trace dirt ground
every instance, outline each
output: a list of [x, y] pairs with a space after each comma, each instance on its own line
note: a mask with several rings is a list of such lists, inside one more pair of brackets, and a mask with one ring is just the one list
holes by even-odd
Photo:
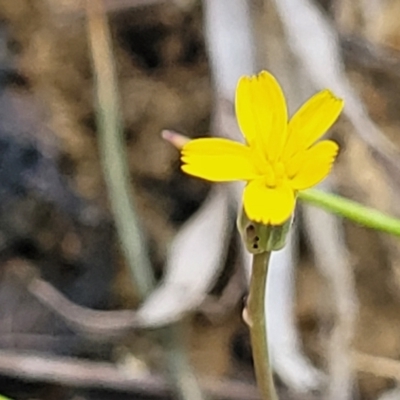
[[[27, 191], [28, 195], [5, 208], [7, 217], [0, 217], [7, 227], [2, 234], [5, 238], [4, 258], [26, 258], [39, 264], [42, 274], [79, 304], [97, 308], [131, 307], [136, 305], [137, 299], [127, 278], [127, 273], [112, 227], [107, 195], [97, 145], [90, 57], [86, 37], [85, 20], [77, 2], [57, 2], [52, 0], [0, 0], [0, 18], [3, 22], [7, 50], [0, 49], [0, 71], [8, 65], [15, 71], [5, 85], [11, 96], [25, 101], [16, 112], [16, 125], [25, 111], [35, 114], [38, 126], [19, 128], [40, 143], [66, 179], [69, 192], [74, 193], [86, 206], [94, 203], [100, 211], [100, 228], [86, 227], [68, 211], [64, 212], [59, 201]], [[179, 227], [200, 205], [209, 191], [209, 185], [183, 175], [179, 170], [179, 153], [161, 139], [160, 132], [166, 128], [194, 137], [209, 135], [213, 100], [212, 83], [204, 40], [201, 8], [198, 4], [186, 11], [171, 3], [110, 12], [125, 125], [124, 131], [135, 198], [151, 250], [151, 260], [157, 275], [161, 277], [168, 243]], [[396, 360], [400, 358], [400, 285], [397, 254], [399, 245], [391, 238], [345, 222], [346, 238], [355, 277], [359, 308], [354, 346], [357, 351]], [[252, 379], [248, 337], [241, 316], [241, 303], [218, 324], [209, 322], [200, 314], [191, 319], [191, 357], [197, 371], [217, 377], [236, 376]], [[337, 173], [341, 192], [356, 200], [388, 210], [393, 210], [392, 183], [361, 143], [345, 133], [348, 122], [342, 121], [337, 135], [342, 147]], [[315, 268], [305, 237], [297, 275], [297, 315], [307, 354], [320, 366], [324, 366], [324, 339], [333, 322], [331, 312], [324, 298], [325, 282]], [[362, 95], [372, 116], [390, 138], [400, 145], [397, 108], [400, 78], [381, 69], [364, 67], [348, 55], [346, 61], [349, 76]], [[395, 380], [361, 372], [357, 375], [361, 399], [375, 399], [382, 390], [395, 385]], [[28, 397], [18, 394], [17, 382], [4, 378], [2, 385], [21, 398], [73, 398], [75, 391], [55, 387], [45, 395], [38, 385], [24, 386]], [[46, 331], [53, 320], [39, 311], [34, 322], [24, 322], [26, 313], [20, 312], [13, 329]], [[50, 350], [61, 353], [109, 358], [115, 349], [103, 348], [90, 352], [80, 343], [61, 349], [56, 346]], [[392, 47], [394, 60], [399, 61], [398, 36], [389, 30], [378, 33], [383, 45]], [[135, 354], [143, 343], [136, 336], [122, 343]], [[228, 280], [230, 272], [228, 267], [218, 284], [221, 288]], [[365, 174], [359, 175], [360, 165], [365, 166]], [[98, 245], [105, 248], [102, 254], [97, 253]], [[103, 293], [92, 297], [99, 287]], [[36, 347], [17, 343], [17, 347]], [[326, 332], [321, 334], [321, 319]], [[69, 330], [62, 326], [59, 331], [64, 333]], [[100, 267], [91, 265], [94, 258]]]

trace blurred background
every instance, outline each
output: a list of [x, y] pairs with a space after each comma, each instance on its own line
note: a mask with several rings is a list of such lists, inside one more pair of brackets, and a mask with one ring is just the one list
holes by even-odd
[[[234, 116], [233, 98], [238, 77], [268, 68], [284, 87], [291, 114], [313, 93], [327, 87], [346, 100], [345, 112], [329, 134], [342, 147], [332, 176], [320, 187], [400, 217], [400, 112], [400, 1], [389, 0], [103, 0], [102, 16], [109, 22], [123, 125], [122, 133], [129, 170], [129, 181], [143, 254], [156, 282], [146, 299], [137, 288], [117, 232], [104, 173], [109, 167], [100, 148], [95, 98], [98, 88], [94, 79], [92, 52], [102, 39], [88, 41], [87, 1], [79, 0], [0, 0], [0, 393], [15, 399], [258, 399], [253, 373], [248, 331], [241, 316], [248, 288], [249, 262], [235, 230], [236, 212], [240, 203], [240, 187], [210, 184], [184, 175], [179, 168], [179, 152], [160, 136], [165, 128], [191, 137], [219, 136], [242, 140]], [[400, 241], [396, 238], [361, 227], [299, 203], [290, 244], [272, 259], [268, 312], [271, 353], [280, 399], [400, 400]], [[117, 310], [132, 310], [119, 315]]]

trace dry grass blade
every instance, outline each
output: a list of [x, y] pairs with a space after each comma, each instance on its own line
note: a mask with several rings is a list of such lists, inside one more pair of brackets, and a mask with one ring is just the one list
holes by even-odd
[[362, 37], [351, 35], [340, 35], [340, 43], [344, 59], [347, 65], [356, 68], [361, 71], [376, 72], [382, 73], [394, 79], [399, 80], [400, 78], [400, 58], [397, 51], [392, 51], [387, 48], [381, 47]]
[[255, 55], [254, 42], [252, 32], [252, 25], [250, 15], [249, 2], [240, 0], [231, 0], [227, 2], [223, 0], [202, 0], [205, 7], [205, 31], [212, 72], [216, 88], [218, 95], [226, 99], [233, 100], [237, 81], [241, 75], [247, 74], [251, 74], [255, 72]]
[[398, 400], [400, 397], [400, 388], [398, 387], [394, 387], [396, 388], [390, 389], [387, 391], [385, 391], [382, 395], [381, 394], [377, 400]]
[[77, 305], [69, 300], [49, 283], [39, 278], [33, 273], [34, 268], [23, 261], [14, 261], [9, 263], [10, 268], [33, 296], [64, 319], [72, 328], [85, 335], [101, 340], [108, 340], [112, 337], [121, 336], [132, 330], [137, 329], [160, 327], [180, 319], [182, 315], [198, 307], [207, 295], [207, 291], [211, 287], [223, 264], [227, 250], [229, 237], [232, 231], [233, 220], [230, 215], [229, 195], [224, 187], [215, 187], [207, 200], [199, 211], [182, 228], [173, 242], [168, 260], [166, 276], [162, 285], [151, 294], [138, 311], [125, 310], [121, 311], [98, 311]]
[[367, 144], [375, 157], [382, 163], [395, 182], [399, 186], [400, 167], [399, 160], [400, 153], [387, 137], [379, 129], [369, 116], [361, 100], [350, 84], [345, 74], [338, 35], [328, 20], [319, 8], [309, 0], [275, 0], [275, 6], [281, 18], [293, 52], [304, 66], [309, 78], [319, 90], [329, 86], [338, 96], [346, 100], [344, 112], [352, 122], [357, 133]]
[[224, 318], [232, 312], [240, 302], [245, 293], [247, 286], [243, 272], [240, 258], [239, 256], [235, 262], [235, 269], [232, 276], [219, 297], [216, 297], [212, 295], [207, 296], [200, 306], [199, 311], [203, 314], [213, 323], [217, 324], [224, 320]]
[[[48, 0], [49, 4], [53, 9], [54, 14], [63, 17], [81, 18], [85, 16], [85, 0]], [[105, 13], [115, 13], [122, 12], [138, 8], [150, 6], [165, 3], [169, 0], [103, 0]]]
[[358, 371], [371, 374], [376, 376], [394, 379], [400, 383], [400, 363], [398, 360], [366, 354], [361, 352], [353, 352], [352, 355], [354, 368]]
[[[109, 390], [126, 392], [131, 394], [151, 396], [153, 398], [164, 398], [171, 395], [171, 389], [167, 382], [160, 376], [129, 376], [127, 372], [110, 363], [102, 362], [85, 361], [72, 358], [42, 356], [34, 354], [22, 354], [12, 351], [0, 350], [0, 374], [9, 376], [23, 378], [30, 381], [60, 384], [74, 388], [91, 389], [105, 388]], [[218, 381], [204, 380], [202, 385], [207, 393], [214, 398], [225, 400], [260, 400], [254, 386], [239, 382], [231, 381]]]
[[147, 327], [161, 326], [176, 321], [184, 314], [197, 308], [206, 297], [208, 291], [211, 287], [223, 266], [227, 251], [229, 238], [233, 227], [233, 221], [229, 212], [229, 198], [226, 188], [215, 186], [208, 198], [201, 208], [180, 230], [172, 243], [167, 260], [165, 277], [162, 284], [154, 291], [137, 312], [137, 316], [140, 324]]
[[295, 302], [295, 288], [294, 273], [297, 256], [297, 230], [293, 226], [288, 243], [285, 248], [272, 254], [270, 265], [270, 284], [267, 291], [269, 298], [266, 303], [267, 305], [269, 336], [272, 363], [275, 371], [288, 386], [298, 392], [308, 392], [320, 390], [325, 381], [325, 375], [315, 367], [314, 367], [302, 351], [301, 343], [296, 326], [293, 305]]
[[104, 0], [104, 5], [107, 12], [117, 12], [134, 8], [147, 6], [155, 4], [159, 4], [167, 1], [165, 0]]
[[[357, 307], [357, 302], [354, 278], [349, 260], [347, 248], [344, 242], [344, 236], [343, 229], [337, 217], [321, 209], [303, 205], [303, 212], [309, 240], [314, 254], [317, 267], [321, 272], [329, 289], [332, 300], [335, 317], [335, 324], [330, 339], [327, 354], [329, 375], [328, 394], [328, 399], [352, 399], [355, 377], [352, 369], [351, 358], [352, 341], [354, 336]], [[323, 188], [332, 190], [332, 185], [325, 181]]]

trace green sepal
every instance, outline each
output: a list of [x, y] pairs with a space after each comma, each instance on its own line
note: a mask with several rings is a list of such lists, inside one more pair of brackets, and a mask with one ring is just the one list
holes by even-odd
[[237, 226], [243, 241], [248, 251], [253, 254], [259, 254], [264, 252], [268, 252], [281, 249], [285, 246], [288, 232], [289, 232], [292, 221], [292, 217], [291, 217], [281, 225], [267, 225], [249, 220], [243, 209], [239, 213], [237, 221]]

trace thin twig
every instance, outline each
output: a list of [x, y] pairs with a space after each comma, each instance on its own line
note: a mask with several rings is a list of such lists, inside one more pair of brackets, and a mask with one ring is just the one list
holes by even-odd
[[52, 285], [46, 281], [35, 277], [27, 284], [27, 288], [30, 294], [31, 294], [44, 305], [62, 318], [71, 328], [87, 337], [94, 338], [99, 341], [107, 341], [112, 338], [121, 337], [133, 329], [137, 328], [139, 324], [137, 323], [136, 312], [132, 310], [104, 311], [100, 311], [77, 305], [68, 299]]
[[354, 367], [357, 371], [371, 374], [375, 376], [398, 380], [400, 383], [400, 361], [383, 357], [376, 356], [367, 354], [360, 352], [353, 352], [353, 359]]
[[[136, 376], [130, 371], [107, 362], [101, 362], [85, 361], [74, 358], [24, 353], [7, 350], [0, 350], [0, 374], [30, 381], [51, 383], [76, 388], [95, 389], [102, 388], [117, 391], [122, 391], [134, 394], [143, 394], [150, 397], [165, 397], [171, 395], [171, 388], [161, 376], [155, 374]], [[229, 400], [260, 400], [255, 386], [244, 383], [230, 380], [216, 380], [203, 379], [202, 385], [207, 393], [214, 398]]]
[[[156, 6], [161, 4], [165, 4], [170, 2], [170, 0], [104, 0], [104, 11], [110, 14], [115, 13], [119, 13], [151, 6]], [[86, 17], [86, 11], [84, 5], [84, 1], [71, 1], [69, 2], [64, 2], [61, 4], [54, 2], [54, 8], [53, 12], [58, 14], [62, 17], [66, 17], [74, 19], [81, 19]]]
[[363, 37], [351, 35], [342, 35], [340, 38], [340, 43], [343, 53], [344, 61], [350, 66], [362, 71], [377, 72], [385, 73], [393, 79], [400, 79], [400, 56], [399, 52], [378, 45]]
[[104, 0], [104, 5], [107, 12], [118, 12], [136, 8], [148, 6], [156, 4], [167, 3], [167, 0]]

